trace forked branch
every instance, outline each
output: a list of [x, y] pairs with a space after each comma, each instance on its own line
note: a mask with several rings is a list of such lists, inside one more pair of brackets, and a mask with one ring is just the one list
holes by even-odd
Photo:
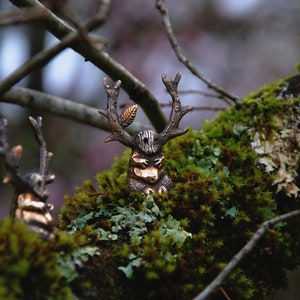
[[237, 96], [227, 91], [221, 87], [214, 83], [194, 67], [184, 55], [181, 48], [178, 43], [172, 28], [171, 22], [169, 16], [168, 10], [164, 0], [156, 0], [156, 6], [162, 16], [163, 25], [164, 25], [168, 39], [179, 61], [185, 65], [193, 74], [205, 83], [206, 83], [208, 87], [214, 90], [219, 94], [223, 96], [225, 100], [229, 99], [231, 101], [238, 104], [242, 100]]
[[[145, 112], [153, 126], [160, 132], [166, 124], [165, 116], [158, 103], [147, 87], [116, 61], [107, 53], [103, 51], [99, 51], [85, 42], [83, 44], [81, 40], [77, 40], [69, 46], [82, 55], [85, 59], [101, 69], [105, 73], [114, 79], [121, 79], [125, 90], [133, 101], [140, 105]], [[47, 10], [39, 0], [9, 0], [14, 4], [20, 8], [27, 7], [37, 8], [41, 7], [46, 13], [39, 20], [46, 28], [50, 32], [60, 39], [62, 39], [71, 33], [76, 31], [72, 27], [68, 26], [64, 21], [59, 18], [49, 10]]]

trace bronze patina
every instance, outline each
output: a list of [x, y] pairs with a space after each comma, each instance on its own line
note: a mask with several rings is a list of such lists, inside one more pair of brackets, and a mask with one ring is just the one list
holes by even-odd
[[22, 175], [19, 172], [19, 168], [21, 164], [22, 156], [22, 145], [17, 145], [10, 149], [7, 137], [7, 131], [8, 123], [5, 118], [0, 118], [0, 153], [3, 157], [7, 171], [7, 174], [2, 182], [7, 183], [11, 183], [15, 188], [11, 210], [11, 215], [14, 219], [23, 221], [28, 224], [29, 228], [40, 235], [43, 239], [49, 239], [55, 236], [54, 231], [55, 227], [52, 213], [54, 206], [45, 202], [49, 196], [46, 185], [54, 181], [55, 177], [54, 175], [49, 173], [49, 163], [52, 157], [52, 153], [47, 151], [46, 144], [41, 131], [42, 121], [41, 116], [36, 119], [29, 117], [30, 122], [40, 147], [40, 168], [39, 172], [29, 173]]
[[135, 190], [139, 190], [146, 194], [156, 192], [161, 193], [165, 193], [172, 188], [172, 182], [165, 170], [165, 158], [162, 152], [163, 145], [170, 140], [186, 133], [189, 129], [178, 129], [179, 123], [183, 116], [191, 110], [192, 106], [186, 106], [182, 107], [177, 88], [181, 77], [179, 72], [173, 81], [165, 74], [162, 75], [162, 80], [172, 98], [172, 107], [168, 123], [161, 133], [157, 133], [150, 129], [142, 131], [133, 136], [123, 129], [134, 121], [137, 109], [137, 105], [135, 104], [127, 108], [119, 116], [117, 112], [117, 101], [121, 85], [120, 80], [110, 86], [106, 78], [104, 78], [104, 85], [108, 100], [107, 105], [107, 110], [99, 110], [100, 113], [107, 118], [113, 134], [107, 138], [104, 142], [117, 141], [132, 149], [128, 170], [128, 176], [127, 181], [131, 188]]

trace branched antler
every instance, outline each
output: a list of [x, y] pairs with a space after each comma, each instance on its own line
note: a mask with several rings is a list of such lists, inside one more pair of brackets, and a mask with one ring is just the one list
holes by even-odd
[[47, 151], [46, 144], [41, 132], [41, 116], [36, 119], [29, 117], [32, 126], [37, 140], [40, 145], [40, 173], [29, 173], [23, 176], [19, 174], [19, 168], [21, 164], [22, 156], [22, 146], [20, 145], [15, 146], [10, 150], [7, 138], [7, 130], [8, 122], [5, 118], [0, 119], [0, 153], [3, 157], [7, 171], [8, 172], [3, 181], [5, 183], [12, 183], [16, 190], [16, 193], [33, 192], [40, 198], [45, 201], [48, 197], [48, 193], [46, 190], [45, 185], [54, 181], [55, 177], [56, 176], [48, 174], [49, 162], [52, 157], [52, 153]]
[[177, 89], [181, 76], [179, 72], [173, 81], [166, 75], [162, 75], [162, 79], [166, 87], [172, 98], [172, 109], [168, 123], [164, 130], [159, 134], [150, 129], [142, 130], [132, 137], [123, 129], [133, 122], [136, 114], [137, 106], [133, 105], [123, 111], [120, 117], [117, 112], [117, 100], [122, 81], [117, 81], [113, 87], [109, 86], [105, 77], [104, 84], [108, 99], [107, 110], [98, 111], [107, 118], [113, 134], [105, 140], [105, 142], [114, 141], [118, 141], [132, 149], [128, 170], [128, 183], [134, 189], [139, 190], [146, 194], [153, 192], [163, 193], [168, 191], [172, 186], [172, 180], [165, 174], [164, 161], [164, 156], [162, 152], [163, 145], [169, 140], [187, 132], [188, 129], [178, 129], [179, 123], [183, 116], [193, 108], [189, 106], [182, 107]]
[[3, 181], [6, 183], [10, 182], [14, 186], [15, 190], [11, 208], [11, 216], [15, 219], [21, 220], [28, 224], [32, 231], [36, 232], [45, 239], [54, 238], [54, 220], [52, 215], [53, 205], [45, 203], [48, 197], [48, 193], [46, 189], [46, 184], [53, 182], [55, 176], [49, 173], [49, 163], [53, 153], [47, 151], [46, 143], [41, 132], [42, 120], [40, 116], [36, 119], [29, 117], [30, 121], [34, 131], [37, 140], [40, 146], [40, 173], [28, 173], [23, 176], [19, 174], [19, 168], [21, 163], [22, 151], [22, 146], [16, 146], [11, 149], [10, 150], [7, 138], [7, 129], [8, 123], [6, 119], [0, 119], [0, 153], [3, 157], [8, 172]]
[[53, 157], [53, 153], [47, 151], [47, 146], [42, 134], [41, 129], [42, 123], [42, 119], [43, 118], [39, 117], [36, 119], [32, 118], [34, 117], [29, 117], [31, 124], [35, 134], [35, 136], [40, 146], [40, 175], [42, 180], [41, 180], [38, 192], [38, 194], [43, 200], [47, 200], [48, 194], [46, 191], [46, 184], [52, 183], [55, 179], [55, 175], [51, 174], [49, 174], [49, 163], [52, 157]]
[[188, 130], [188, 128], [182, 129], [178, 128], [180, 121], [184, 115], [193, 109], [191, 106], [182, 107], [180, 99], [178, 95], [178, 85], [181, 78], [181, 74], [177, 73], [173, 81], [168, 75], [162, 74], [162, 80], [172, 98], [172, 108], [168, 124], [163, 131], [158, 135], [158, 139], [161, 143], [165, 144], [169, 140], [178, 136], [185, 134]]
[[112, 87], [108, 83], [107, 78], [104, 78], [103, 81], [108, 101], [107, 106], [107, 110], [99, 110], [98, 112], [107, 118], [112, 131], [112, 135], [104, 140], [105, 142], [114, 141], [118, 141], [127, 146], [132, 148], [134, 145], [134, 138], [129, 135], [124, 129], [126, 127], [130, 125], [133, 121], [135, 117], [137, 109], [137, 105], [131, 106], [127, 109], [119, 116], [117, 112], [117, 101], [119, 93], [121, 86], [121, 82], [119, 79]]

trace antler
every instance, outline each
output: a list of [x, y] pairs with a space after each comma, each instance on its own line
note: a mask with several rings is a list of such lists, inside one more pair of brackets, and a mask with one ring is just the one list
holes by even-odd
[[141, 131], [132, 137], [123, 129], [132, 123], [136, 115], [137, 105], [130, 106], [119, 116], [117, 113], [117, 100], [122, 81], [117, 81], [113, 87], [107, 84], [107, 79], [104, 77], [104, 85], [108, 99], [107, 110], [98, 111], [107, 118], [113, 134], [105, 140], [105, 142], [114, 141], [118, 141], [132, 149], [132, 152], [128, 168], [128, 175], [127, 180], [131, 188], [141, 191], [146, 194], [153, 192], [163, 193], [168, 191], [172, 186], [172, 180], [165, 174], [164, 161], [164, 156], [162, 152], [163, 145], [169, 140], [187, 132], [188, 129], [178, 129], [179, 123], [183, 116], [191, 110], [191, 106], [182, 107], [178, 93], [177, 88], [181, 77], [179, 72], [173, 81], [166, 75], [162, 74], [162, 79], [168, 91], [172, 98], [172, 108], [168, 124], [163, 131], [159, 134], [150, 129]]
[[47, 151], [46, 144], [41, 132], [41, 116], [36, 119], [29, 117], [31, 123], [37, 140], [40, 145], [40, 173], [29, 173], [23, 176], [19, 174], [19, 168], [21, 163], [22, 153], [22, 146], [20, 145], [14, 147], [10, 150], [7, 138], [7, 130], [8, 122], [5, 118], [0, 119], [0, 153], [3, 157], [7, 171], [8, 172], [3, 181], [5, 183], [12, 183], [15, 188], [17, 194], [25, 192], [34, 192], [41, 200], [45, 201], [48, 197], [45, 185], [54, 181], [55, 177], [54, 175], [48, 173], [49, 163], [53, 153]]
[[40, 171], [39, 175], [41, 176], [41, 180], [40, 180], [38, 185], [35, 189], [35, 191], [41, 199], [45, 200], [48, 198], [48, 194], [46, 190], [46, 184], [52, 183], [55, 179], [55, 175], [51, 174], [49, 174], [49, 163], [52, 157], [53, 157], [53, 153], [47, 151], [47, 146], [42, 134], [41, 130], [42, 124], [42, 118], [38, 116], [35, 120], [34, 118], [30, 116], [29, 119], [31, 123], [36, 139], [38, 142], [40, 146]]
[[41, 116], [36, 119], [29, 117], [32, 126], [37, 140], [40, 146], [40, 173], [28, 173], [23, 176], [19, 174], [18, 170], [21, 163], [22, 146], [15, 146], [10, 150], [7, 138], [7, 131], [8, 123], [6, 119], [0, 119], [0, 153], [4, 158], [6, 169], [7, 167], [8, 174], [4, 179], [4, 183], [11, 182], [15, 189], [15, 191], [11, 207], [11, 215], [14, 219], [21, 220], [28, 224], [30, 229], [46, 239], [54, 238], [54, 220], [52, 215], [53, 205], [45, 203], [48, 197], [48, 193], [46, 189], [46, 184], [51, 183], [55, 179], [54, 175], [49, 174], [49, 162], [52, 157], [52, 153], [47, 151], [46, 144], [41, 131], [42, 121]]
[[162, 73], [162, 80], [172, 98], [172, 108], [168, 124], [162, 132], [158, 134], [158, 138], [159, 142], [163, 145], [169, 140], [181, 135], [185, 134], [188, 130], [188, 128], [182, 129], [178, 128], [180, 121], [184, 115], [193, 109], [191, 106], [182, 107], [180, 99], [178, 95], [178, 91], [177, 89], [179, 82], [181, 78], [181, 74], [177, 73], [173, 82], [170, 77]]
[[134, 138], [129, 135], [124, 129], [126, 127], [130, 125], [133, 121], [135, 117], [137, 109], [137, 104], [133, 105], [123, 111], [123, 113], [119, 116], [117, 112], [117, 101], [119, 93], [121, 86], [121, 81], [119, 80], [113, 84], [115, 85], [111, 87], [108, 83], [107, 78], [104, 78], [103, 81], [108, 101], [107, 106], [107, 110], [99, 110], [98, 112], [107, 118], [112, 131], [112, 135], [105, 139], [105, 142], [118, 141], [127, 146], [132, 148], [135, 144], [134, 142]]

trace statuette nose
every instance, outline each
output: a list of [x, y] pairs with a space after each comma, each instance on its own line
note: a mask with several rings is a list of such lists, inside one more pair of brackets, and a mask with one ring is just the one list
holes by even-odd
[[155, 183], [157, 182], [159, 178], [158, 169], [153, 167], [148, 167], [144, 169], [141, 169], [137, 167], [133, 169], [136, 176], [147, 182], [151, 183]]

